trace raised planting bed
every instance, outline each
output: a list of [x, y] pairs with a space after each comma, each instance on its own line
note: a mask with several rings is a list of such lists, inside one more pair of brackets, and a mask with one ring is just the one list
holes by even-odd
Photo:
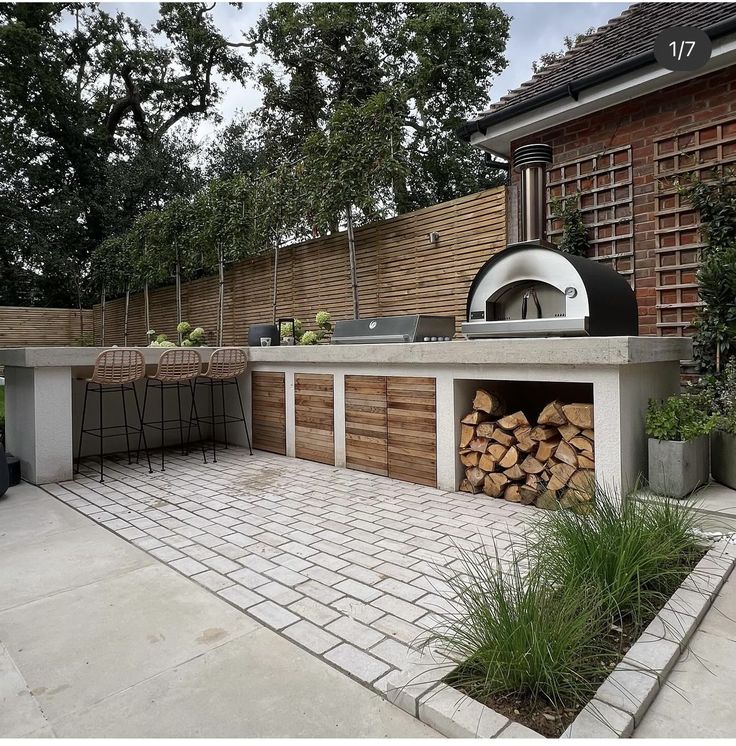
[[630, 736], [648, 708], [736, 563], [736, 546], [723, 539], [707, 549], [684, 580], [657, 613], [644, 619], [643, 632], [634, 640], [625, 626], [610, 632], [621, 645], [620, 653], [605, 662], [611, 673], [590, 679], [592, 698], [569, 708], [556, 708], [509, 694], [472, 698], [456, 687], [460, 666], [446, 658], [437, 658], [437, 663], [403, 671], [390, 679], [387, 686], [387, 698], [448, 737], [531, 737], [620, 738]]

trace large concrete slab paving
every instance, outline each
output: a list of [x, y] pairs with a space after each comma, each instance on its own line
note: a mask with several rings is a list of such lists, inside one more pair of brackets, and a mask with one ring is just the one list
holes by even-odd
[[0, 549], [3, 559], [0, 594], [5, 604], [0, 619], [0, 736], [308, 736], [320, 737], [337, 735], [426, 737], [438, 735], [375, 694], [253, 620], [223, 600], [35, 488], [23, 484], [0, 499]]
[[723, 738], [736, 736], [736, 718], [733, 705], [736, 686], [736, 579], [733, 575], [724, 585], [719, 595], [691, 639], [687, 650], [681, 655], [665, 683], [634, 733], [634, 738]]

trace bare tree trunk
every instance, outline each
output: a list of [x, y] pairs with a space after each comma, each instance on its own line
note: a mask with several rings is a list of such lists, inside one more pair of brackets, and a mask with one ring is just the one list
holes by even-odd
[[354, 234], [352, 216], [352, 205], [347, 206], [347, 230], [349, 254], [352, 292], [353, 312], [355, 320], [359, 318], [358, 282], [357, 279], [357, 269]]
[[148, 332], [151, 328], [150, 321], [149, 296], [149, 290], [148, 283], [147, 279], [144, 283], [144, 315], [145, 331], [146, 339], [148, 339]]
[[105, 347], [105, 337], [106, 307], [106, 292], [103, 284], [101, 292], [101, 346]]
[[219, 292], [218, 325], [218, 346], [223, 346], [223, 331], [224, 309], [224, 260], [222, 248], [218, 249], [219, 279]]
[[128, 326], [129, 310], [130, 292], [129, 287], [126, 286], [125, 297], [124, 324], [124, 346], [128, 347]]
[[[182, 320], [181, 291], [181, 268], [178, 247], [176, 253], [175, 281], [176, 283], [176, 305], [177, 327], [181, 324]], [[178, 344], [181, 345], [182, 341], [182, 335], [177, 328], [178, 340]]]
[[279, 253], [279, 246], [277, 241], [275, 246], [274, 253], [273, 285], [273, 294], [272, 311], [273, 323], [276, 324], [277, 312], [278, 269]]

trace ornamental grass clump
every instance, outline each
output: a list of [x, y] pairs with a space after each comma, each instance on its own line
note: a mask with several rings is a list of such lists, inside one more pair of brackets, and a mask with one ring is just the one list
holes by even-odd
[[563, 510], [544, 515], [532, 535], [528, 552], [530, 561], [544, 581], [555, 587], [568, 587], [579, 583], [582, 577], [588, 587], [594, 588], [610, 624], [628, 626], [635, 635], [651, 620], [688, 575], [704, 551], [699, 534], [701, 521], [691, 504], [671, 501], [641, 501], [630, 497], [622, 501], [601, 487], [595, 487], [595, 493], [585, 514]]
[[430, 644], [450, 655], [459, 665], [448, 677], [447, 682], [474, 698], [483, 701], [523, 697], [535, 706], [559, 708], [582, 706], [591, 696], [609, 669], [613, 656], [602, 641], [606, 622], [601, 613], [602, 604], [597, 591], [588, 587], [584, 577], [577, 578], [577, 582], [555, 586], [533, 571], [526, 575], [517, 561], [504, 571], [497, 557], [479, 551], [462, 553], [462, 572], [446, 580], [456, 595], [456, 611], [446, 615], [429, 640]]

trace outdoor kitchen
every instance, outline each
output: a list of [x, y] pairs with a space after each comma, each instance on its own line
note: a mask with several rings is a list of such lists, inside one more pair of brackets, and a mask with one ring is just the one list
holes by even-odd
[[[645, 411], [649, 398], [664, 398], [680, 390], [680, 362], [692, 356], [689, 338], [638, 337], [636, 300], [627, 280], [602, 263], [561, 253], [544, 240], [544, 174], [552, 155], [545, 145], [519, 147], [513, 161], [522, 181], [522, 240], [488, 258], [470, 286], [462, 339], [453, 340], [456, 318], [421, 314], [337, 321], [330, 345], [280, 346], [278, 333], [269, 334], [269, 345], [247, 347], [248, 371], [237, 378], [255, 448], [324, 462], [454, 491], [459, 489], [523, 503], [543, 504], [551, 499], [571, 501], [592, 479], [620, 490], [631, 488], [646, 471]], [[90, 370], [98, 351], [93, 348], [50, 348], [0, 351], [0, 362], [6, 369], [9, 409], [8, 445], [21, 460], [25, 479], [38, 483], [71, 479], [82, 400], [78, 379]], [[37, 417], [39, 428], [13, 430], [15, 408]], [[237, 406], [236, 390], [222, 394], [225, 408]], [[146, 365], [154, 366], [161, 351], [146, 349]], [[234, 432], [229, 443], [245, 446], [245, 440]], [[207, 416], [209, 403], [203, 398], [198, 407]]]

